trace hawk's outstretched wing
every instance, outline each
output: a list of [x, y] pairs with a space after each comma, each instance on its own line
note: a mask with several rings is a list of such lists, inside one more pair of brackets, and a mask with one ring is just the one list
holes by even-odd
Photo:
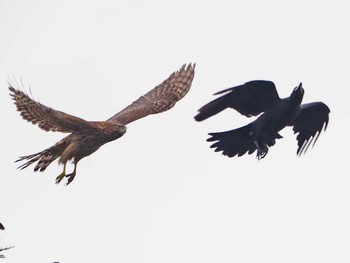
[[109, 122], [119, 124], [127, 125], [127, 124], [151, 114], [156, 114], [171, 109], [176, 103], [178, 101], [186, 95], [190, 88], [194, 77], [195, 64], [190, 64], [188, 65], [184, 64], [180, 69], [169, 76], [166, 80], [144, 95], [142, 96], [124, 109], [107, 120]]
[[14, 88], [14, 84], [9, 83], [10, 94], [12, 97], [18, 110], [23, 118], [28, 121], [35, 125], [36, 124], [42, 129], [46, 131], [73, 132], [79, 130], [93, 129], [93, 127], [86, 121], [78, 117], [73, 116], [60, 111], [55, 110], [44, 105], [32, 99], [25, 93], [18, 89]]
[[329, 116], [330, 110], [327, 105], [321, 102], [312, 102], [314, 103], [301, 104], [301, 111], [298, 116], [293, 123], [293, 129], [294, 133], [298, 133], [297, 138], [298, 143], [298, 147], [297, 154], [300, 155], [304, 152], [305, 153], [312, 142], [315, 144], [322, 130], [326, 130], [329, 120]]
[[226, 89], [222, 91], [216, 93], [213, 95], [225, 94], [220, 97], [210, 102], [199, 109], [199, 113], [195, 117], [195, 121], [202, 121], [228, 108], [232, 108], [236, 110], [240, 113], [248, 117], [255, 116], [266, 110], [280, 100], [275, 86], [273, 82], [269, 81], [259, 80], [247, 82], [245, 84], [238, 86]]

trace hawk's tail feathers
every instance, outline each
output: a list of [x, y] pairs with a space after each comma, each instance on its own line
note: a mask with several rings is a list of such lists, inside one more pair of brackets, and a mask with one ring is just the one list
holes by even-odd
[[40, 152], [33, 154], [19, 157], [15, 162], [17, 162], [26, 161], [26, 162], [18, 167], [18, 169], [24, 169], [36, 162], [38, 162], [34, 168], [34, 171], [38, 171], [42, 172], [55, 160], [60, 156], [64, 149], [64, 143], [60, 142], [51, 147]]

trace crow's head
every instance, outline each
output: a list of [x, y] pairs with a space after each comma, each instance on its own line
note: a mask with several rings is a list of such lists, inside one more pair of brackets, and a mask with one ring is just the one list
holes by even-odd
[[299, 86], [298, 86], [294, 88], [292, 93], [290, 97], [291, 99], [292, 100], [299, 104], [301, 104], [303, 98], [304, 92], [304, 90], [302, 86], [302, 83], [300, 83]]

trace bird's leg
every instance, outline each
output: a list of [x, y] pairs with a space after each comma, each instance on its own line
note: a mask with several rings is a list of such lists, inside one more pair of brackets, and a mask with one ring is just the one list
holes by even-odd
[[56, 184], [59, 184], [61, 181], [66, 175], [66, 163], [64, 163], [64, 165], [62, 173], [58, 176], [56, 178]]
[[257, 159], [260, 160], [264, 158], [266, 156], [268, 152], [268, 148], [266, 144], [258, 142], [259, 141], [254, 141], [254, 143], [257, 149]]
[[66, 175], [64, 176], [68, 178], [68, 180], [66, 184], [67, 185], [69, 185], [74, 179], [76, 175], [76, 173], [77, 163], [74, 163], [74, 169], [72, 173]]

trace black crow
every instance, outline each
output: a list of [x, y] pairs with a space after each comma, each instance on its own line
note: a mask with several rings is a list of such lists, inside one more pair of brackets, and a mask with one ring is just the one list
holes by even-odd
[[236, 110], [240, 113], [248, 117], [260, 115], [256, 120], [247, 125], [237, 129], [223, 132], [209, 133], [211, 137], [206, 140], [214, 143], [210, 147], [228, 157], [241, 156], [246, 153], [251, 154], [257, 149], [257, 159], [263, 159], [268, 152], [268, 148], [274, 145], [276, 140], [282, 138], [278, 132], [287, 126], [293, 126], [294, 133], [298, 133], [297, 138], [298, 144], [297, 155], [300, 155], [307, 150], [311, 143], [315, 144], [324, 126], [325, 131], [328, 124], [330, 110], [327, 105], [321, 102], [317, 102], [301, 104], [304, 94], [304, 90], [301, 83], [294, 89], [289, 97], [281, 99], [278, 94], [274, 83], [270, 81], [259, 80], [255, 80], [236, 87], [228, 88], [213, 95], [225, 94], [220, 97], [212, 101], [199, 109], [199, 113], [195, 117], [195, 121], [202, 121], [228, 108], [232, 108]]

